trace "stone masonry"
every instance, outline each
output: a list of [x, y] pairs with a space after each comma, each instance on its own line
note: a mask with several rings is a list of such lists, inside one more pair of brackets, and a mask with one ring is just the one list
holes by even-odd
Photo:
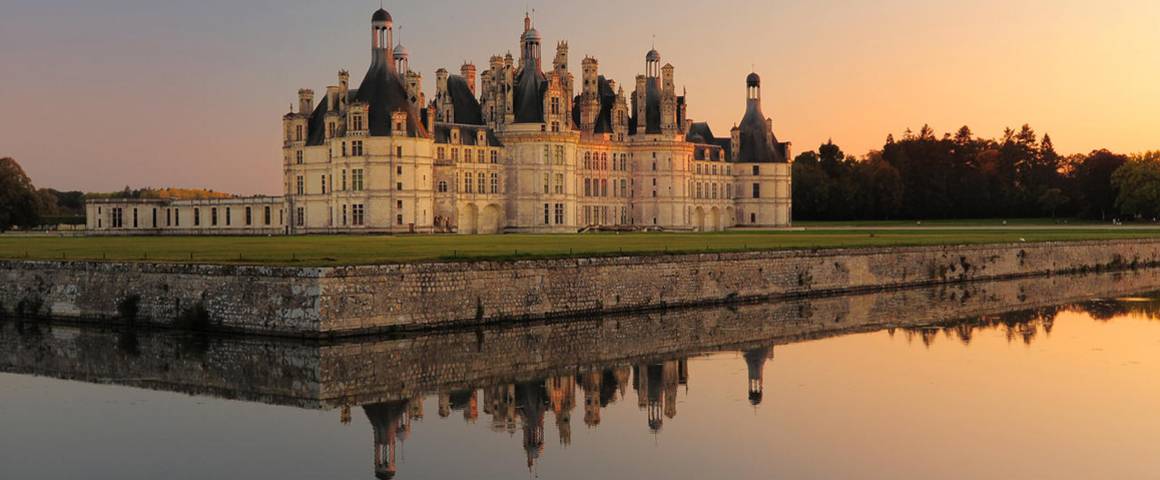
[[138, 323], [174, 325], [188, 309], [203, 308], [211, 329], [297, 336], [340, 336], [392, 331], [471, 326], [519, 320], [532, 320], [790, 297], [819, 295], [1097, 270], [1119, 270], [1160, 265], [1160, 240], [1127, 240], [1123, 241], [852, 249], [531, 260], [503, 262], [460, 262], [324, 268], [225, 266], [133, 263], [0, 261], [0, 307], [7, 314], [118, 323], [118, 306], [139, 297]]

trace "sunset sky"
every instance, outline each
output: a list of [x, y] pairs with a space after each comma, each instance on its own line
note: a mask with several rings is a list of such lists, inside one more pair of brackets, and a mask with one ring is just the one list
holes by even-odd
[[[1060, 153], [1076, 153], [1104, 147], [1124, 153], [1160, 148], [1160, 0], [963, 0], [882, 0], [870, 1], [782, 0], [526, 2], [522, 0], [410, 0], [385, 2], [411, 54], [411, 67], [425, 75], [425, 91], [432, 96], [436, 68], [457, 69], [465, 59], [485, 69], [490, 54], [517, 51], [525, 5], [536, 9], [536, 25], [545, 38], [545, 59], [559, 39], [571, 43], [571, 69], [578, 77], [583, 56], [597, 56], [603, 73], [628, 87], [642, 68], [653, 36], [664, 61], [675, 65], [678, 88], [687, 87], [691, 118], [710, 121], [718, 136], [725, 136], [744, 111], [744, 78], [753, 66], [763, 77], [764, 113], [773, 117], [775, 133], [800, 153], [832, 137], [847, 153], [860, 154], [880, 146], [886, 135], [929, 124], [939, 133], [966, 125], [987, 138], [1025, 123], [1051, 134]], [[357, 84], [369, 63], [369, 18], [378, 1], [236, 0], [6, 0], [0, 18], [0, 156], [16, 157], [38, 186], [93, 191], [116, 190], [126, 185], [203, 187], [243, 194], [280, 194], [280, 119], [303, 86], [323, 93], [341, 67], [350, 70]]]

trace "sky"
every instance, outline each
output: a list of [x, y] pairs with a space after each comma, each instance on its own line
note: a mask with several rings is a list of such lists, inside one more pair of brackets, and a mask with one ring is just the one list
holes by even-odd
[[[677, 88], [687, 88], [690, 119], [709, 122], [720, 137], [744, 114], [744, 78], [752, 69], [763, 76], [763, 111], [774, 120], [775, 135], [801, 153], [832, 138], [846, 153], [860, 155], [881, 146], [886, 136], [928, 124], [940, 134], [968, 124], [977, 135], [997, 138], [1005, 128], [1030, 124], [1038, 133], [1049, 133], [1060, 153], [1083, 153], [1100, 147], [1127, 153], [1160, 148], [1160, 0], [877, 0], [873, 1], [801, 0], [630, 1], [411, 0], [385, 2], [411, 55], [411, 68], [423, 74], [427, 95], [434, 94], [434, 71], [472, 61], [483, 71], [491, 54], [517, 52], [524, 11], [534, 7], [536, 28], [544, 35], [546, 62], [558, 40], [570, 42], [571, 69], [578, 77], [583, 56], [598, 57], [601, 73], [628, 87], [644, 69], [644, 55], [654, 40], [664, 62], [675, 65]], [[380, 6], [376, 0], [202, 0], [181, 2], [148, 0], [1, 0], [0, 39], [0, 154], [18, 160], [38, 186], [96, 191], [145, 186], [201, 187], [241, 194], [281, 194], [281, 120], [301, 87], [322, 93], [347, 68], [357, 84], [369, 64], [369, 17]]]

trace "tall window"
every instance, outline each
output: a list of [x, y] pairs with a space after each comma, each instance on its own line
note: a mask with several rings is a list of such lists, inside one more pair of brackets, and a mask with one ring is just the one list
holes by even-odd
[[351, 224], [355, 226], [361, 226], [365, 225], [365, 206], [361, 204], [355, 204], [351, 206]]
[[436, 151], [436, 159], [439, 160], [443, 160], [445, 157], [445, 150], [443, 147], [439, 147]]
[[304, 220], [305, 212], [303, 207], [297, 207], [295, 214], [295, 224], [299, 227], [303, 227], [305, 223]]
[[473, 176], [469, 173], [464, 174], [464, 193], [473, 193]]
[[232, 225], [232, 210], [229, 206], [225, 210], [225, 225], [228, 226]]
[[554, 96], [551, 100], [551, 114], [560, 114], [560, 109], [561, 104], [560, 102], [560, 98]]
[[215, 208], [211, 208], [211, 226], [217, 226], [218, 222], [218, 210], [215, 206]]
[[320, 178], [321, 191], [322, 195], [327, 193], [327, 179], [325, 174], [322, 174]]
[[442, 193], [446, 193], [448, 190], [448, 185], [446, 181], [439, 181], [438, 184], [437, 188], [438, 192]]
[[296, 190], [298, 195], [304, 195], [305, 191], [304, 189], [305, 185], [303, 176], [296, 176]]
[[543, 193], [547, 194], [550, 193], [550, 174], [546, 173], [543, 176]]
[[490, 174], [491, 186], [491, 194], [495, 194], [499, 193], [499, 181], [498, 174], [494, 172]]
[[250, 207], [245, 207], [245, 225], [248, 226], [252, 225], [252, 208]]
[[601, 195], [606, 198], [609, 194], [608, 185], [608, 183], [607, 179], [602, 179], [601, 182], [601, 187], [602, 193]]
[[452, 161], [458, 162], [459, 160], [459, 150], [455, 148], [451, 148], [451, 157]]
[[352, 156], [363, 156], [364, 152], [363, 145], [363, 141], [352, 141], [351, 146]]
[[352, 169], [351, 174], [351, 178], [352, 190], [357, 191], [362, 191], [364, 188], [364, 169]]
[[354, 130], [363, 130], [363, 117], [360, 115], [353, 115], [353, 122]]
[[296, 164], [303, 164], [304, 161], [303, 156], [303, 151], [301, 150], [297, 150], [296, 153]]
[[544, 224], [550, 224], [550, 217], [551, 213], [550, 208], [550, 204], [546, 203], [544, 205]]
[[761, 198], [760, 183], [753, 183], [752, 186], [752, 198]]
[[562, 203], [556, 203], [555, 206], [555, 223], [559, 225], [565, 223], [565, 205]]
[[403, 156], [403, 147], [401, 146], [397, 146], [396, 149], [396, 157], [398, 158], [402, 158]]
[[584, 195], [587, 196], [591, 196], [591, 180], [585, 177], [584, 182]]
[[347, 170], [343, 169], [341, 172], [341, 190], [345, 192], [348, 188], [347, 177]]
[[557, 194], [564, 194], [564, 174], [560, 173], [555, 174], [554, 192]]
[[264, 209], [264, 224], [266, 225], [270, 225], [272, 220], [271, 217], [271, 207], [269, 206], [265, 206]]
[[341, 221], [343, 226], [349, 225], [348, 224], [348, 206], [346, 205], [342, 205], [341, 210]]
[[303, 126], [299, 125], [297, 125], [295, 131], [296, 132], [295, 136], [295, 140], [298, 141], [302, 141], [303, 133]]
[[478, 175], [478, 183], [479, 193], [487, 193], [486, 186], [486, 174], [481, 171]]
[[498, 162], [498, 151], [493, 149], [490, 153], [490, 157], [492, 165], [493, 164], [497, 164]]

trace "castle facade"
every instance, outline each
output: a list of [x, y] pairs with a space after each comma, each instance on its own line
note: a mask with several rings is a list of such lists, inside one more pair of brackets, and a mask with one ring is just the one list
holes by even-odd
[[394, 20], [387, 11], [380, 9], [371, 18], [371, 65], [356, 88], [345, 69], [320, 97], [308, 89], [298, 90], [298, 107], [283, 117], [283, 196], [222, 200], [96, 200], [88, 203], [88, 230], [93, 233], [228, 234], [425, 233], [486, 234], [516, 232], [575, 232], [588, 228], [717, 231], [735, 227], [787, 227], [791, 221], [790, 143], [778, 142], [761, 107], [761, 79], [755, 72], [745, 79], [746, 109], [741, 120], [724, 139], [716, 137], [708, 124], [692, 121], [686, 95], [676, 89], [674, 66], [663, 63], [655, 48], [646, 54], [644, 73], [637, 76], [630, 92], [599, 73], [599, 61], [588, 56], [581, 61], [580, 84], [569, 69], [569, 45], [560, 41], [549, 66], [542, 61], [542, 36], [525, 16], [518, 57], [496, 55], [481, 73], [473, 64], [462, 65], [457, 75], [440, 68], [435, 74], [436, 90], [429, 100], [422, 87], [422, 75], [409, 69], [409, 49], [394, 42]]

